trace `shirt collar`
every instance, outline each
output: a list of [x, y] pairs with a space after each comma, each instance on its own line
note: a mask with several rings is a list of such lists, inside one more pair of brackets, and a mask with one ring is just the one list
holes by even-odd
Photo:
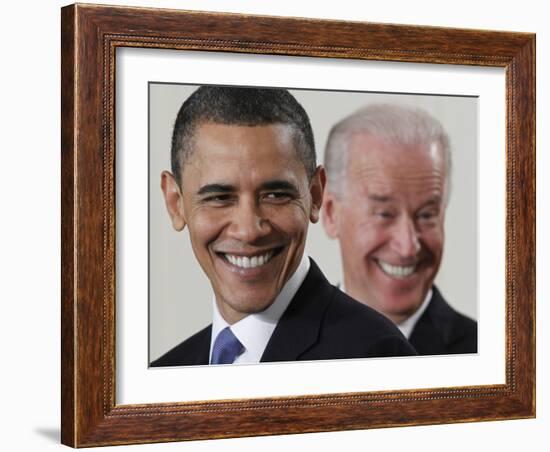
[[248, 315], [239, 321], [231, 325], [227, 323], [219, 312], [215, 298], [213, 296], [213, 315], [212, 332], [210, 350], [210, 358], [215, 339], [221, 330], [229, 325], [234, 334], [245, 348], [245, 352], [236, 359], [234, 363], [259, 363], [269, 340], [280, 318], [288, 306], [290, 302], [303, 282], [310, 268], [310, 262], [305, 252], [298, 267], [292, 276], [285, 284], [282, 289], [273, 302], [268, 308], [261, 312]]
[[424, 300], [418, 309], [409, 317], [400, 323], [396, 325], [405, 337], [406, 337], [408, 340], [414, 328], [420, 317], [426, 309], [432, 296], [433, 290], [430, 288]]

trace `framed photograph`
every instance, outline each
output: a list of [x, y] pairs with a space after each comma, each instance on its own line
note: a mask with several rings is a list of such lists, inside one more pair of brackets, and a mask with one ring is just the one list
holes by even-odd
[[[76, 4], [62, 8], [62, 443], [76, 447], [341, 430], [534, 417], [535, 411], [535, 39], [533, 34], [101, 6]], [[239, 364], [211, 366], [212, 356], [190, 364], [169, 360], [157, 367], [163, 356], [209, 325], [217, 313], [227, 314], [208, 264], [201, 256], [200, 239], [206, 223], [171, 208], [170, 193], [178, 193], [171, 150], [180, 111], [200, 89], [245, 93], [251, 90], [288, 93], [308, 114], [319, 165], [326, 162], [325, 150], [333, 125], [367, 106], [391, 106], [422, 111], [443, 126], [452, 148], [452, 176], [446, 189], [445, 250], [434, 282], [455, 308], [476, 322], [476, 347], [472, 350], [414, 356], [401, 352], [370, 355], [311, 352], [292, 359], [283, 354]], [[353, 293], [337, 240], [331, 240], [325, 218], [326, 196], [305, 241], [305, 252], [321, 269], [330, 283]], [[227, 210], [227, 187], [208, 185], [208, 202]], [[238, 260], [221, 247], [225, 265], [245, 267], [254, 261]], [[247, 161], [238, 168], [245, 181], [261, 170]], [[386, 272], [402, 273], [408, 269], [379, 266]], [[268, 196], [291, 196], [280, 187]], [[206, 159], [203, 168], [224, 156]], [[195, 146], [203, 135], [191, 133]]]

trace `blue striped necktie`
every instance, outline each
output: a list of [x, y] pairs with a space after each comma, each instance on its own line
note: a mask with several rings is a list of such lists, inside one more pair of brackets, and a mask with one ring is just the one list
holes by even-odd
[[232, 364], [237, 357], [243, 353], [244, 347], [233, 333], [229, 327], [225, 327], [218, 335], [214, 343], [211, 360], [211, 364]]

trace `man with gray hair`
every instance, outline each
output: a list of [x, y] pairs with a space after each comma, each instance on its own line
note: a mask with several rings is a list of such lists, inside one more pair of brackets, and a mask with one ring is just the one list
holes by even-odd
[[454, 310], [444, 299], [433, 283], [441, 262], [443, 252], [445, 211], [450, 193], [451, 159], [449, 139], [441, 124], [424, 111], [395, 105], [377, 104], [365, 107], [336, 124], [329, 134], [325, 156], [328, 184], [323, 203], [323, 225], [328, 235], [339, 240], [343, 266], [344, 291], [354, 298], [384, 314], [394, 322], [421, 355], [477, 353], [477, 323]]

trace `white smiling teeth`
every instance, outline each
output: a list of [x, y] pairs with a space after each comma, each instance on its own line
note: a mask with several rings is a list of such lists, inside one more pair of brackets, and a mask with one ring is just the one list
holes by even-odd
[[416, 269], [416, 265], [408, 266], [398, 266], [389, 264], [385, 262], [379, 260], [378, 262], [382, 270], [388, 275], [397, 278], [405, 278], [411, 275]]
[[270, 260], [273, 255], [272, 250], [262, 255], [254, 256], [253, 257], [237, 256], [229, 254], [225, 254], [226, 259], [233, 265], [242, 268], [254, 268], [259, 267], [265, 264]]

